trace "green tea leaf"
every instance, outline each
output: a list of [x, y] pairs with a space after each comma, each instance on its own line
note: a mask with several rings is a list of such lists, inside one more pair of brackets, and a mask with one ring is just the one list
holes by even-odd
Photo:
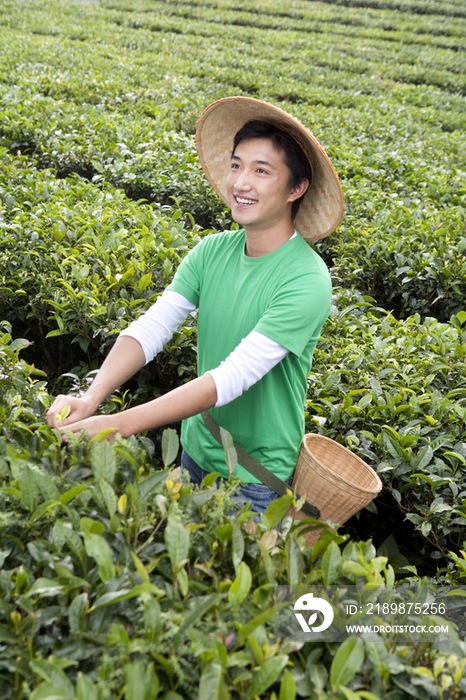
[[64, 594], [65, 590], [65, 586], [58, 582], [57, 580], [41, 577], [35, 580], [33, 586], [29, 590], [26, 596], [30, 597], [36, 595], [43, 597], [52, 597]]
[[154, 473], [140, 482], [138, 486], [137, 493], [140, 504], [144, 504], [155, 495], [155, 493], [161, 484], [165, 482], [167, 478], [167, 473], [163, 471], [155, 471]]
[[228, 700], [230, 694], [225, 690], [223, 676], [224, 671], [221, 665], [212, 661], [207, 664], [202, 672], [199, 684], [198, 700]]
[[78, 634], [85, 631], [85, 615], [89, 608], [88, 596], [87, 593], [81, 593], [74, 598], [71, 603], [68, 610], [68, 620], [70, 629], [73, 633]]
[[220, 433], [222, 444], [224, 450], [225, 458], [226, 463], [229, 470], [230, 476], [232, 476], [236, 468], [237, 464], [237, 454], [236, 450], [234, 446], [234, 441], [230, 433], [225, 429], [220, 426]]
[[57, 413], [56, 416], [58, 422], [62, 422], [63, 421], [70, 415], [71, 409], [70, 405], [65, 405], [62, 410]]
[[236, 578], [231, 585], [229, 591], [228, 596], [229, 602], [235, 605], [241, 604], [248, 594], [250, 590], [252, 582], [252, 575], [249, 567], [243, 560], [238, 567]]
[[62, 690], [67, 698], [73, 698], [74, 694], [74, 688], [67, 676], [57, 664], [49, 660], [39, 659], [37, 658], [29, 662], [31, 669], [40, 677], [56, 686]]
[[386, 666], [388, 662], [388, 651], [386, 645], [375, 641], [368, 640], [364, 640], [367, 657], [368, 657], [376, 673], [380, 675], [382, 671], [383, 666]]
[[44, 499], [47, 500], [58, 501], [60, 497], [60, 493], [58, 488], [55, 482], [45, 473], [37, 472], [35, 475], [37, 484], [41, 492]]
[[219, 476], [220, 476], [220, 472], [211, 472], [205, 476], [203, 480], [203, 484], [207, 487], [213, 485], [216, 481]]
[[338, 575], [338, 570], [341, 559], [341, 554], [339, 546], [333, 541], [332, 541], [327, 548], [322, 558], [322, 579], [324, 584], [328, 585], [333, 584]]
[[266, 660], [254, 675], [249, 694], [249, 700], [253, 700], [256, 696], [260, 696], [278, 680], [288, 661], [288, 655], [277, 655]]
[[93, 473], [96, 480], [104, 479], [111, 484], [114, 482], [116, 470], [116, 461], [114, 447], [106, 440], [98, 442], [92, 448], [90, 461]]
[[61, 508], [61, 504], [57, 501], [52, 500], [52, 501], [48, 500], [40, 504], [32, 514], [31, 517], [31, 522], [35, 522], [45, 515], [49, 511], [57, 508]]
[[239, 644], [240, 643], [244, 642], [251, 633], [260, 626], [272, 619], [277, 611], [289, 605], [288, 603], [272, 607], [268, 608], [257, 615], [239, 628], [238, 637]]
[[80, 485], [72, 488], [63, 493], [59, 498], [59, 502], [63, 504], [67, 504], [77, 496], [84, 491], [90, 488], [89, 485]]
[[167, 467], [174, 463], [179, 449], [179, 438], [176, 430], [171, 428], [166, 428], [162, 434], [161, 449], [162, 447], [162, 458], [164, 466]]
[[151, 282], [152, 280], [152, 275], [151, 273], [147, 273], [142, 277], [138, 280], [137, 287], [141, 292], [145, 290]]
[[232, 528], [232, 561], [236, 571], [243, 558], [244, 554], [244, 539], [243, 534], [241, 529], [238, 525], [234, 524]]
[[433, 451], [430, 445], [426, 445], [420, 449], [416, 457], [415, 463], [413, 464], [413, 468], [418, 471], [421, 471], [427, 467], [430, 463], [433, 457]]
[[154, 584], [143, 583], [143, 584], [138, 585], [131, 589], [124, 589], [117, 591], [106, 593], [99, 597], [94, 603], [92, 607], [92, 610], [118, 603], [146, 593], [153, 595], [162, 596], [166, 593]]
[[153, 662], [148, 663], [142, 660], [136, 660], [125, 665], [124, 669], [126, 681], [126, 687], [125, 700], [156, 700], [159, 690], [159, 682], [155, 671]]
[[183, 567], [178, 570], [176, 577], [182, 595], [185, 596], [189, 593], [189, 579], [185, 568]]
[[150, 583], [150, 580], [148, 572], [146, 568], [135, 552], [131, 551], [131, 556], [135, 565], [137, 572], [143, 583]]
[[87, 517], [82, 517], [80, 520], [80, 528], [82, 533], [91, 533], [95, 535], [101, 535], [105, 530], [105, 525], [100, 521], [96, 521], [91, 518]]
[[293, 499], [293, 494], [290, 492], [272, 501], [266, 508], [265, 516], [270, 528], [275, 528], [285, 515], [292, 503]]
[[112, 553], [110, 547], [102, 536], [92, 533], [83, 533], [84, 542], [86, 554], [91, 557], [96, 561], [100, 578], [104, 582], [111, 580], [115, 575], [115, 569], [112, 558]]
[[32, 342], [24, 338], [16, 338], [16, 339], [12, 341], [9, 347], [10, 350], [16, 353], [17, 353], [21, 350], [26, 348], [33, 344], [32, 343]]
[[296, 684], [292, 674], [289, 670], [285, 668], [281, 682], [279, 696], [278, 700], [295, 700], [296, 696]]
[[171, 513], [168, 517], [168, 520], [164, 535], [165, 544], [168, 552], [173, 572], [188, 558], [190, 541], [190, 533], [189, 529], [183, 526], [179, 519], [175, 514]]
[[330, 670], [330, 680], [332, 688], [335, 692], [341, 685], [346, 685], [355, 675], [360, 669], [364, 661], [365, 654], [364, 651], [364, 644], [363, 640], [355, 636], [351, 636], [340, 645], [333, 659]]
[[149, 641], [154, 642], [156, 639], [162, 628], [161, 612], [159, 602], [152, 597], [146, 597], [143, 603], [143, 619], [145, 632]]
[[30, 696], [30, 700], [70, 700], [71, 695], [67, 694], [65, 690], [59, 686], [49, 682], [42, 682], [35, 688]]
[[21, 495], [23, 501], [30, 511], [34, 511], [38, 504], [40, 496], [40, 492], [37, 484], [35, 472], [26, 464], [21, 471], [19, 479], [19, 484]]
[[90, 679], [88, 675], [78, 672], [76, 688], [76, 700], [99, 700], [98, 689]]
[[361, 696], [357, 693], [354, 692], [348, 688], [344, 686], [340, 686], [339, 690], [343, 693], [346, 699], [347, 700], [361, 700]]
[[224, 595], [215, 593], [204, 596], [198, 597], [187, 613], [186, 616], [180, 626], [175, 638], [176, 639], [180, 638], [184, 633], [195, 627], [195, 626], [209, 610], [219, 604], [224, 597]]
[[287, 538], [285, 548], [287, 565], [288, 583], [290, 586], [299, 585], [303, 580], [303, 557], [298, 543], [292, 531]]
[[114, 491], [111, 485], [104, 479], [100, 479], [98, 482], [101, 493], [104, 501], [107, 508], [108, 513], [110, 517], [116, 512], [117, 506], [117, 499]]

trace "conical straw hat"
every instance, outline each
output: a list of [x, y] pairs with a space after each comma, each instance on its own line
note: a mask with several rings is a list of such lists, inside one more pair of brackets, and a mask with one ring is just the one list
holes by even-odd
[[234, 137], [237, 131], [249, 120], [257, 119], [271, 123], [290, 134], [299, 144], [310, 162], [312, 173], [312, 182], [301, 203], [299, 211], [294, 220], [294, 226], [304, 239], [312, 241], [324, 238], [335, 230], [340, 222], [343, 214], [343, 196], [338, 176], [330, 160], [317, 140], [309, 130], [296, 119], [283, 110], [261, 100], [240, 96], [223, 98], [211, 104], [202, 114], [198, 122], [196, 133], [196, 143], [200, 161], [208, 180], [220, 198], [229, 206], [226, 185], [226, 178], [229, 169]]

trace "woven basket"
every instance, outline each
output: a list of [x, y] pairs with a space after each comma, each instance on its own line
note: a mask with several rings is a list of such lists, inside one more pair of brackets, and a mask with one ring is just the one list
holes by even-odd
[[[301, 446], [292, 486], [301, 496], [306, 494], [306, 499], [320, 509], [320, 521], [330, 520], [334, 524], [342, 525], [353, 515], [373, 500], [382, 488], [381, 480], [374, 470], [361, 459], [345, 447], [326, 437], [311, 433], [305, 435]], [[320, 538], [321, 530], [316, 530], [303, 534], [308, 547], [312, 545]], [[307, 517], [302, 511], [296, 512], [293, 507], [286, 513], [299, 520]]]

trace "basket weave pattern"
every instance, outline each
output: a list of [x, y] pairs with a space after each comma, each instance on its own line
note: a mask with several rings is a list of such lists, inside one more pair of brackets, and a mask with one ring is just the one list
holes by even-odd
[[[342, 525], [354, 514], [373, 500], [382, 488], [381, 480], [374, 470], [361, 459], [345, 447], [326, 437], [311, 433], [304, 436], [292, 485], [301, 496], [305, 494], [308, 501], [319, 508], [321, 513], [320, 521], [330, 520], [334, 524]], [[320, 529], [303, 535], [308, 546], [314, 545], [320, 536]], [[302, 510], [296, 513], [293, 507], [286, 513], [299, 520], [306, 517]]]

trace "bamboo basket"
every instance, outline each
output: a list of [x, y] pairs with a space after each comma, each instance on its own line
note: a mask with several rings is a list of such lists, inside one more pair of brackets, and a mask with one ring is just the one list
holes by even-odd
[[[321, 521], [329, 520], [335, 524], [342, 525], [353, 515], [373, 500], [382, 488], [381, 480], [374, 470], [360, 458], [345, 447], [326, 437], [316, 434], [310, 433], [305, 435], [300, 450], [292, 486], [301, 496], [306, 494], [306, 500], [319, 508]], [[308, 546], [315, 544], [320, 536], [322, 530], [315, 530], [304, 534], [304, 538]], [[300, 520], [307, 517], [301, 510], [297, 512], [291, 507], [286, 514]]]

